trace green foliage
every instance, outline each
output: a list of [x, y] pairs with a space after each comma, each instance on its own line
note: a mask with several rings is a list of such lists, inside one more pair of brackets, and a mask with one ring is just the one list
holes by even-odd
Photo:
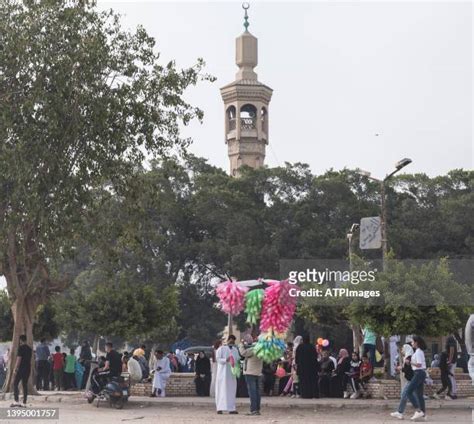
[[45, 304], [40, 306], [37, 312], [37, 316], [33, 328], [33, 335], [35, 340], [41, 340], [43, 337], [49, 340], [54, 339], [59, 336], [60, 331], [59, 326], [56, 319], [55, 313], [55, 309], [52, 301]]
[[[157, 337], [157, 331], [164, 323], [172, 324], [172, 320], [177, 311], [177, 303], [178, 295], [175, 287], [169, 287], [163, 290], [158, 298], [155, 286], [138, 284], [125, 276], [121, 276], [116, 280], [95, 271], [84, 271], [76, 280], [73, 288], [68, 291], [67, 296], [57, 299], [56, 306], [57, 318], [64, 332], [72, 329], [81, 335], [96, 334], [108, 337], [116, 337], [128, 340], [141, 336], [145, 338], [153, 333]], [[164, 334], [160, 335], [168, 339], [173, 338], [168, 331], [173, 329], [173, 324], [163, 328]]]
[[[33, 332], [35, 340], [39, 340], [44, 337], [50, 340], [56, 338], [59, 334], [59, 329], [56, 321], [54, 308], [51, 302], [49, 302], [39, 308], [33, 328]], [[0, 341], [9, 341], [12, 339], [14, 322], [11, 310], [11, 302], [6, 291], [0, 289]]]
[[364, 283], [364, 290], [380, 290], [381, 297], [370, 299], [354, 299], [345, 310], [350, 320], [363, 326], [368, 325], [378, 333], [387, 336], [394, 334], [420, 334], [431, 336], [449, 334], [464, 326], [466, 313], [473, 310], [472, 291], [469, 286], [456, 282], [445, 260], [431, 261], [421, 265], [414, 265], [406, 264], [400, 261], [389, 260], [387, 271], [379, 274], [373, 283]]
[[[0, 168], [0, 236], [9, 243], [0, 244], [0, 266], [7, 279], [11, 299], [27, 296], [30, 300], [37, 296], [36, 304], [44, 303], [50, 294], [62, 290], [70, 277], [63, 266], [65, 257], [73, 256], [79, 240], [84, 234], [84, 221], [91, 217], [97, 188], [107, 184], [109, 191], [119, 193], [126, 189], [130, 177], [146, 158], [158, 157], [172, 151], [184, 151], [190, 140], [180, 138], [179, 126], [195, 118], [202, 119], [203, 112], [183, 100], [184, 90], [202, 80], [211, 78], [201, 73], [203, 61], [188, 69], [177, 69], [173, 61], [162, 65], [153, 40], [141, 26], [131, 33], [123, 30], [118, 16], [112, 11], [99, 12], [93, 2], [56, 0], [20, 2], [13, 0], [0, 2], [0, 163], [9, 165]], [[16, 278], [26, 278], [27, 282], [20, 284]], [[28, 284], [28, 291], [22, 290]]]
[[0, 290], [0, 341], [7, 341], [11, 340], [13, 332], [13, 318], [11, 310], [11, 304], [8, 298], [8, 295], [6, 291]]

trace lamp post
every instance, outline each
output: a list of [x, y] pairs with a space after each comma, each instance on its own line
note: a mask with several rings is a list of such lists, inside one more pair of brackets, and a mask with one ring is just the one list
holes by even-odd
[[[353, 268], [353, 261], [352, 240], [355, 232], [359, 227], [359, 223], [354, 223], [351, 227], [347, 234], [348, 246], [349, 270], [352, 274]], [[362, 344], [361, 330], [360, 326], [356, 324], [350, 323], [351, 328], [353, 333], [353, 345], [354, 351], [359, 352], [360, 348]]]
[[352, 254], [353, 256], [352, 247], [352, 241], [354, 233], [359, 227], [359, 223], [354, 223], [351, 227], [347, 234], [348, 244], [348, 251], [349, 265], [349, 269], [351, 273], [353, 269]]
[[[388, 252], [387, 227], [387, 217], [386, 210], [387, 212], [386, 201], [386, 182], [398, 172], [406, 166], [410, 164], [412, 160], [408, 158], [403, 158], [395, 164], [395, 170], [385, 176], [386, 177], [382, 180], [371, 176], [370, 172], [359, 170], [359, 174], [379, 183], [380, 184], [381, 200], [381, 212], [380, 219], [381, 217], [382, 255], [382, 267], [385, 272], [387, 268], [386, 259]], [[390, 357], [389, 344], [387, 340], [385, 340], [384, 347], [384, 353], [385, 371], [388, 375], [390, 371]]]
[[386, 259], [388, 252], [387, 228], [386, 187], [386, 182], [404, 167], [410, 164], [412, 160], [408, 158], [404, 158], [395, 164], [395, 170], [385, 176], [383, 180], [373, 177], [370, 172], [358, 170], [359, 174], [379, 183], [380, 184], [381, 200], [381, 234], [382, 238], [381, 242], [382, 246], [382, 262], [383, 270], [386, 271]]

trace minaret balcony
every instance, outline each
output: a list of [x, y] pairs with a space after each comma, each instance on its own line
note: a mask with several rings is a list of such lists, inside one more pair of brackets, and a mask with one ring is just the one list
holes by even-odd
[[241, 120], [241, 131], [247, 131], [256, 130], [256, 118], [250, 117], [246, 117], [244, 118], [240, 118]]

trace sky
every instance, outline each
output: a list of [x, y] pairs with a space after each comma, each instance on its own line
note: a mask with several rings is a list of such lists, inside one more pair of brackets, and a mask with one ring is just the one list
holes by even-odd
[[[433, 176], [443, 174], [454, 168], [471, 168], [474, 162], [472, 132], [472, 3], [452, 1], [442, 2], [383, 1], [371, 2], [314, 1], [298, 2], [251, 1], [249, 11], [250, 31], [259, 39], [259, 63], [256, 69], [259, 80], [274, 89], [269, 111], [270, 138], [265, 163], [271, 167], [290, 162], [307, 162], [314, 173], [319, 174], [329, 169], [362, 168], [379, 178], [392, 171], [394, 162], [405, 157], [413, 159], [406, 172], [423, 172]], [[192, 153], [208, 158], [210, 163], [228, 170], [227, 146], [224, 141], [224, 108], [219, 88], [233, 81], [235, 76], [235, 38], [243, 32], [243, 13], [241, 2], [227, 1], [136, 1], [98, 0], [99, 8], [112, 8], [121, 14], [123, 25], [130, 30], [141, 24], [155, 38], [164, 63], [174, 59], [179, 67], [192, 66], [200, 56], [207, 62], [206, 71], [218, 78], [215, 83], [204, 82], [186, 92], [186, 99], [205, 111], [204, 124], [194, 123], [183, 129], [183, 135], [193, 138]]]

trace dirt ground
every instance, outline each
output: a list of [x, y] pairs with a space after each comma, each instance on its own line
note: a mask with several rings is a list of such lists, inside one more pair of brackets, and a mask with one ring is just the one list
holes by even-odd
[[[268, 407], [263, 409], [261, 417], [245, 416], [248, 411], [244, 408], [239, 408], [239, 415], [217, 415], [214, 409], [203, 406], [192, 407], [188, 406], [183, 407], [162, 405], [147, 406], [136, 402], [131, 402], [122, 410], [115, 410], [104, 404], [98, 408], [94, 405], [88, 405], [84, 400], [84, 403], [67, 403], [35, 402], [31, 404], [30, 408], [38, 407], [59, 408], [59, 420], [18, 420], [0, 420], [1, 423], [19, 423], [32, 422], [38, 424], [44, 423], [85, 424], [115, 424], [119, 423], [156, 424], [207, 424], [227, 422], [234, 424], [241, 423], [266, 423], [296, 424], [303, 423], [360, 424], [375, 423], [379, 424], [399, 422], [388, 415], [390, 411], [341, 409], [334, 410], [324, 409], [314, 410], [297, 408], [274, 408]], [[428, 422], [448, 424], [470, 424], [474, 423], [472, 411], [464, 410], [441, 410], [430, 411]], [[8, 407], [10, 402], [1, 401], [0, 408]], [[407, 423], [411, 416], [407, 414]]]

